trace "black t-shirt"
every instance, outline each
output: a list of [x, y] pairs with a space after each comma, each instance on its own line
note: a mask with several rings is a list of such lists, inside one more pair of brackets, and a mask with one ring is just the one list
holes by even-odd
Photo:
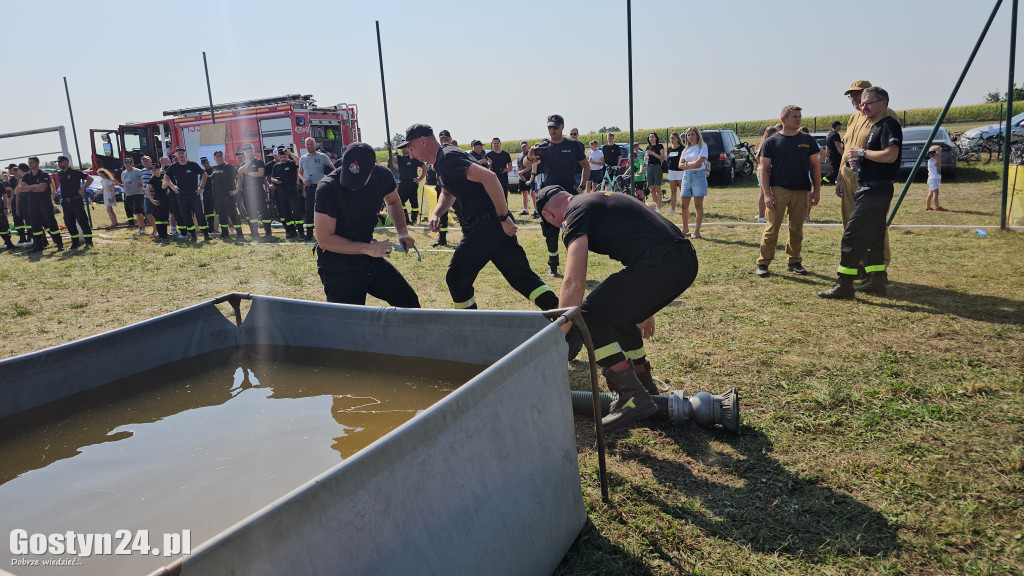
[[[496, 216], [494, 204], [481, 183], [471, 181], [467, 179], [466, 173], [470, 165], [476, 163], [472, 156], [452, 144], [442, 144], [439, 150], [434, 165], [441, 185], [458, 200], [454, 206], [460, 222], [466, 228], [489, 216]], [[489, 220], [500, 225], [495, 217]]]
[[175, 186], [177, 186], [180, 192], [189, 192], [194, 193], [198, 192], [200, 179], [204, 170], [196, 163], [189, 161], [183, 165], [176, 162], [167, 167], [165, 171], [166, 175]]
[[[46, 184], [49, 186], [51, 181], [49, 175], [44, 170], [39, 170], [34, 176], [31, 171], [24, 172], [21, 180], [26, 186], [40, 184]], [[47, 190], [40, 192], [34, 192], [40, 194], [50, 193], [49, 187]]]
[[[652, 156], [645, 155], [645, 165], [652, 166], [659, 165], [663, 162]], [[664, 146], [660, 144], [649, 145], [647, 149], [652, 151], [654, 153], [663, 154]]]
[[68, 199], [81, 196], [81, 187], [83, 182], [87, 179], [87, 175], [79, 170], [73, 168], [66, 171], [59, 171], [59, 177], [62, 199]]
[[209, 185], [214, 194], [228, 194], [235, 189], [237, 182], [237, 168], [231, 164], [226, 163], [213, 166], [210, 171]]
[[426, 173], [425, 182], [427, 185], [436, 186], [438, 182], [437, 181], [437, 176], [436, 172], [432, 166], [430, 166]]
[[207, 179], [204, 188], [204, 194], [212, 193], [212, 180], [210, 176], [213, 173], [214, 167], [212, 166], [204, 171], [207, 173]]
[[681, 146], [679, 147], [668, 147], [668, 155], [667, 159], [669, 164], [669, 169], [675, 171], [680, 171], [679, 162], [682, 157], [682, 153], [686, 146]]
[[[383, 166], [374, 165], [370, 179], [366, 185], [358, 191], [345, 188], [340, 185], [341, 169], [336, 169], [319, 181], [315, 195], [314, 211], [336, 218], [335, 234], [339, 236], [355, 242], [369, 243], [373, 238], [374, 229], [378, 222], [377, 217], [385, 196], [394, 191], [396, 186], [390, 171]], [[348, 256], [321, 250], [318, 255], [321, 260]]]
[[154, 171], [152, 176], [149, 181], [148, 185], [152, 187], [152, 196], [154, 200], [161, 203], [167, 198], [167, 192], [163, 187], [164, 171], [157, 169], [159, 170]]
[[838, 131], [833, 131], [826, 137], [826, 146], [829, 156], [829, 160], [831, 164], [838, 165], [841, 159], [841, 155], [837, 147], [838, 143], [843, 142]]
[[277, 160], [272, 160], [266, 163], [265, 166], [264, 177], [268, 185], [273, 185], [270, 179], [273, 175], [273, 170], [277, 164]]
[[575, 195], [566, 211], [562, 225], [562, 239], [566, 247], [582, 235], [587, 235], [589, 251], [606, 255], [626, 265], [633, 263], [647, 250], [655, 245], [678, 241], [685, 237], [676, 226], [631, 195], [610, 192]]
[[275, 162], [272, 177], [281, 181], [281, 184], [276, 185], [277, 192], [292, 192], [297, 191], [298, 182], [297, 177], [298, 166], [293, 160], [289, 159], [286, 163]]
[[859, 177], [860, 181], [885, 180], [895, 180], [900, 167], [902, 155], [902, 129], [898, 121], [890, 116], [886, 116], [873, 125], [869, 133], [865, 149], [873, 151], [881, 151], [892, 145], [896, 145], [898, 153], [894, 162], [884, 164], [869, 160], [865, 158], [860, 160], [861, 172]]
[[420, 161], [404, 154], [397, 157], [397, 161], [399, 174], [399, 179], [402, 184], [412, 184], [419, 175], [418, 171], [424, 164]]
[[265, 168], [264, 174], [267, 175], [266, 166], [265, 162], [261, 159], [255, 157], [253, 160], [249, 161], [245, 172], [244, 185], [245, 189], [249, 191], [262, 191], [264, 180], [256, 175], [260, 168]]
[[565, 139], [557, 144], [548, 141], [547, 152], [544, 154], [542, 168], [544, 176], [544, 185], [560, 185], [567, 191], [574, 194], [578, 191], [575, 185], [575, 167], [579, 166], [579, 161], [587, 159], [582, 143], [569, 139]]
[[490, 161], [490, 169], [500, 177], [507, 179], [507, 174], [505, 171], [512, 161], [510, 154], [504, 150], [500, 150], [496, 152], [492, 150], [487, 152], [485, 155]]
[[610, 144], [612, 145], [605, 144], [601, 149], [604, 155], [605, 166], [614, 167], [618, 167], [621, 160], [621, 148], [616, 144]]
[[771, 162], [769, 181], [770, 186], [777, 186], [793, 190], [811, 191], [811, 183], [809, 173], [812, 156], [816, 155], [820, 149], [812, 136], [801, 132], [791, 136], [786, 136], [780, 132], [770, 137], [763, 143], [759, 152], [759, 156], [770, 158]]

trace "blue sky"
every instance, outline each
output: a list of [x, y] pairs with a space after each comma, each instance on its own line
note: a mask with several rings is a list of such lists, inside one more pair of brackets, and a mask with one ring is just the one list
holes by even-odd
[[[63, 124], [71, 131], [62, 78], [67, 75], [84, 161], [88, 161], [88, 129], [162, 118], [162, 110], [207, 104], [201, 52], [207, 51], [215, 103], [295, 93], [313, 94], [321, 104], [357, 103], [364, 139], [377, 146], [386, 139], [374, 23], [380, 20], [392, 134], [417, 121], [449, 129], [460, 142], [497, 136], [507, 141], [545, 136], [544, 117], [558, 112], [584, 133], [611, 124], [629, 128], [625, 0], [485, 2], [431, 1], [349, 2], [181, 1], [163, 4], [113, 1], [97, 2], [34, 1], [34, 26], [5, 25], [0, 64], [6, 72], [0, 133]], [[633, 1], [634, 121], [636, 129], [775, 117], [784, 104], [802, 105], [806, 116], [847, 112], [850, 106], [842, 93], [852, 80], [864, 78], [889, 90], [895, 110], [943, 105], [995, 1], [905, 0], [844, 2], [637, 0]], [[987, 92], [1007, 89], [1010, 1], [1006, 0], [955, 103], [979, 103]], [[0, 141], [0, 158], [57, 149], [55, 136]]]

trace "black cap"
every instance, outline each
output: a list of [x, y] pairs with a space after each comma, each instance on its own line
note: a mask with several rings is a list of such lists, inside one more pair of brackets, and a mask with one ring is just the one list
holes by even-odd
[[564, 126], [564, 120], [562, 116], [557, 114], [554, 114], [547, 117], [547, 126], [550, 127], [560, 126]]
[[839, 121], [834, 121], [831, 125], [831, 127], [836, 128], [834, 127], [841, 126], [842, 126], [842, 123]]
[[524, 140], [525, 141], [521, 141], [520, 146], [528, 146], [528, 142]]
[[538, 212], [541, 212], [548, 201], [561, 192], [567, 192], [564, 188], [558, 185], [552, 185], [542, 188], [537, 194], [535, 204]]
[[57, 157], [57, 160], [58, 162], [63, 161], [70, 161], [70, 159], [68, 157], [61, 155]]
[[451, 137], [451, 135], [449, 131], [445, 129], [446, 130], [441, 130], [438, 135], [440, 137]]
[[411, 141], [424, 136], [433, 136], [434, 134], [433, 130], [429, 125], [416, 123], [406, 129], [405, 140], [402, 144], [397, 147], [400, 149], [404, 149]]
[[279, 154], [283, 153], [288, 149], [284, 146], [278, 146], [276, 149], [276, 153]]
[[471, 146], [475, 146], [479, 145], [481, 146], [484, 144], [479, 140], [474, 140], [471, 142]]
[[217, 156], [224, 156], [224, 152], [219, 150], [214, 153], [215, 158]]
[[204, 156], [200, 157], [200, 162], [207, 162], [208, 164], [209, 160], [208, 157]]
[[363, 188], [370, 173], [376, 164], [376, 155], [372, 147], [365, 143], [357, 142], [350, 145], [342, 157], [340, 186], [352, 190], [359, 190]]
[[175, 152], [180, 151], [186, 151], [186, 148], [183, 146], [178, 146], [177, 148], [176, 146]]

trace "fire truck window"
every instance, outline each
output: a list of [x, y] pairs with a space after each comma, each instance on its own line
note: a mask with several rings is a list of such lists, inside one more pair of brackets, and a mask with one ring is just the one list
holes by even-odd
[[141, 140], [139, 134], [136, 132], [130, 132], [126, 131], [124, 134], [124, 144], [126, 152], [141, 152]]

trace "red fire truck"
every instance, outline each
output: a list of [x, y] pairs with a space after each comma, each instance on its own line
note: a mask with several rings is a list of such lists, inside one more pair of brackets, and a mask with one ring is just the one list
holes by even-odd
[[[235, 155], [245, 144], [252, 144], [267, 160], [275, 148], [282, 145], [302, 154], [306, 137], [313, 137], [322, 151], [339, 157], [344, 146], [361, 139], [357, 105], [344, 103], [325, 107], [318, 106], [312, 96], [295, 94], [278, 97], [214, 105], [215, 123], [211, 119], [210, 106], [164, 111], [165, 120], [124, 124], [115, 129], [91, 129], [90, 133], [93, 168], [104, 167], [119, 175], [125, 158], [131, 155], [136, 166], [140, 165], [142, 155], [154, 159], [174, 153], [175, 147], [184, 146], [190, 160], [198, 162], [200, 155], [213, 156], [207, 150], [219, 149], [225, 151], [225, 161], [236, 164]], [[202, 127], [211, 124], [217, 126], [216, 130]], [[201, 136], [202, 133], [215, 134], [212, 138]]]

